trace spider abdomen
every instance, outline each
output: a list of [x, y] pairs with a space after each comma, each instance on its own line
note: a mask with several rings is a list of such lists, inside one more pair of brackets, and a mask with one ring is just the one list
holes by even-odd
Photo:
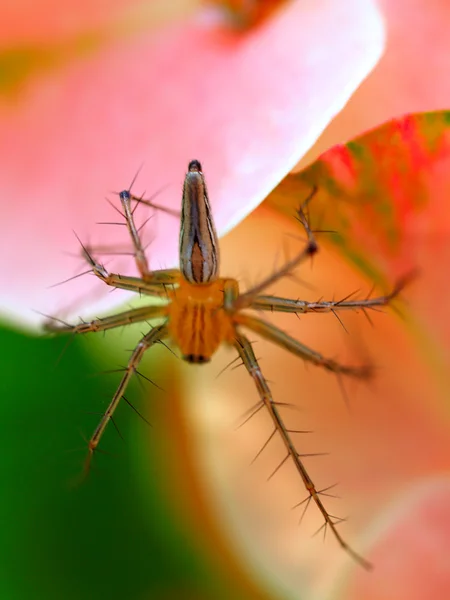
[[200, 285], [190, 283], [184, 280], [180, 282], [180, 286], [171, 293], [171, 301], [168, 312], [168, 328], [169, 336], [179, 348], [185, 360], [192, 363], [201, 363], [208, 362], [221, 343], [226, 342], [232, 342], [234, 338], [234, 331], [231, 316], [224, 309], [223, 279], [212, 283]]

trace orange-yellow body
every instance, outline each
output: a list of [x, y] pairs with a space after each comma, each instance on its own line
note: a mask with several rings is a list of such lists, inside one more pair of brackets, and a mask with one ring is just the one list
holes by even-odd
[[185, 360], [198, 363], [208, 362], [221, 343], [233, 343], [235, 336], [231, 313], [226, 310], [224, 304], [224, 290], [230, 284], [234, 286], [237, 282], [220, 278], [206, 284], [192, 284], [181, 277], [177, 288], [168, 292], [170, 302], [168, 306], [168, 332], [170, 337], [179, 348]]

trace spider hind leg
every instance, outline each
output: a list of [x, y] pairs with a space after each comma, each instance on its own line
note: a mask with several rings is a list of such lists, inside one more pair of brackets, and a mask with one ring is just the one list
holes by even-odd
[[165, 323], [161, 325], [153, 328], [150, 332], [143, 336], [133, 351], [126, 367], [124, 373], [117, 389], [112, 399], [93, 434], [88, 442], [88, 454], [84, 463], [83, 476], [86, 477], [90, 471], [92, 460], [101, 439], [107, 426], [111, 420], [114, 424], [113, 416], [117, 407], [125, 393], [132, 376], [137, 370], [138, 366], [147, 350], [153, 345], [166, 337], [167, 331], [167, 327]]
[[328, 512], [322, 500], [323, 492], [317, 489], [309, 475], [303, 463], [301, 454], [297, 451], [291, 436], [282, 419], [276, 403], [273, 399], [271, 391], [266, 380], [263, 375], [249, 340], [243, 335], [236, 332], [234, 345], [241, 359], [258, 390], [261, 400], [264, 404], [272, 420], [274, 427], [279, 434], [286, 449], [287, 454], [278, 468], [287, 461], [290, 457], [308, 493], [308, 500], [313, 500], [325, 520], [322, 527], [330, 529], [338, 543], [343, 549], [366, 569], [371, 569], [371, 564], [351, 548], [338, 531], [336, 526], [341, 522]]

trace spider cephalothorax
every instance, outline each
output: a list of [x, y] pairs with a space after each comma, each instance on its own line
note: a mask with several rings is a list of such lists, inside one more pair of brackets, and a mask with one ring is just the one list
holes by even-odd
[[120, 193], [123, 214], [133, 243], [135, 261], [140, 277], [132, 277], [111, 273], [83, 246], [83, 253], [94, 275], [110, 286], [137, 292], [141, 295], [165, 300], [164, 304], [145, 306], [73, 326], [62, 325], [54, 321], [47, 323], [47, 330], [79, 333], [102, 331], [127, 324], [159, 319], [160, 323], [143, 336], [132, 353], [119, 385], [107, 409], [89, 442], [85, 470], [89, 470], [92, 457], [109, 422], [144, 354], [155, 343], [167, 339], [180, 349], [184, 360], [193, 363], [208, 362], [220, 345], [225, 344], [234, 347], [254, 382], [260, 397], [260, 406], [267, 409], [273, 424], [273, 435], [278, 432], [286, 449], [286, 460], [291, 458], [308, 493], [308, 499], [314, 501], [328, 526], [341, 546], [366, 567], [368, 563], [350, 548], [336, 528], [338, 521], [327, 512], [322, 500], [323, 491], [317, 490], [306, 469], [289, 430], [285, 427], [279, 410], [244, 330], [252, 331], [303, 359], [337, 374], [365, 379], [370, 373], [368, 366], [347, 366], [325, 357], [301, 343], [282, 330], [249, 312], [253, 310], [296, 313], [342, 311], [360, 308], [365, 309], [386, 305], [400, 291], [404, 282], [397, 285], [389, 295], [361, 300], [349, 300], [312, 302], [262, 295], [267, 288], [285, 276], [317, 251], [316, 241], [305, 214], [305, 208], [314, 195], [315, 189], [298, 210], [298, 218], [308, 236], [304, 248], [278, 270], [244, 293], [240, 293], [237, 280], [219, 277], [219, 253], [218, 242], [201, 165], [196, 159], [189, 163], [184, 183], [181, 212], [179, 270], [174, 269], [151, 271], [133, 218], [132, 201], [147, 202], [124, 191]]

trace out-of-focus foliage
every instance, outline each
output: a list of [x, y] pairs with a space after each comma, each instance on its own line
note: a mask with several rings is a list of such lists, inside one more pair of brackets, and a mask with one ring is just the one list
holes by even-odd
[[178, 449], [166, 420], [170, 423], [170, 392], [176, 378], [173, 361], [168, 367], [164, 352], [153, 352], [160, 383], [164, 382], [165, 392], [152, 393], [152, 386], [145, 384], [145, 402], [135, 381], [128, 398], [153, 424], [152, 428], [141, 422], [125, 403], [119, 408], [116, 420], [125, 444], [113, 428], [106, 435], [102, 448], [108, 455], [97, 455], [93, 472], [82, 484], [78, 480], [86, 450], [85, 436], [89, 436], [117, 382], [117, 374], [97, 374], [104, 369], [113, 368], [124, 353], [120, 336], [107, 337], [117, 346], [112, 354], [105, 345], [94, 340], [74, 340], [56, 365], [56, 360], [68, 340], [36, 339], [2, 328], [0, 332], [2, 401], [0, 405], [0, 436], [2, 449], [0, 511], [2, 515], [0, 597], [9, 600], [32, 598], [39, 600], [81, 600], [99, 598], [139, 600], [143, 598], [179, 599], [242, 598], [266, 598], [243, 579], [236, 564], [219, 543], [211, 552], [200, 516], [190, 509], [191, 518], [187, 520], [182, 508], [192, 505], [192, 500], [177, 497], [184, 487], [172, 484], [173, 471], [167, 456]]

